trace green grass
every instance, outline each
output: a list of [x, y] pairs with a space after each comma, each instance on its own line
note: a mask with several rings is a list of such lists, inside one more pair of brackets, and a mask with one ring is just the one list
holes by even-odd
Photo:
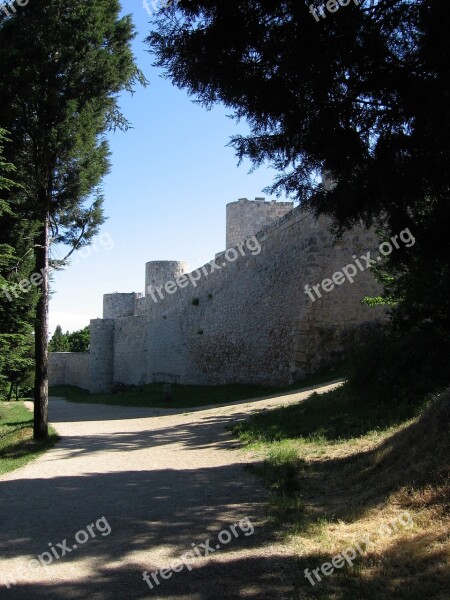
[[[320, 459], [331, 447], [340, 445], [350, 447], [361, 439], [374, 440], [419, 414], [425, 404], [393, 405], [367, 403], [352, 395], [347, 384], [335, 390], [321, 395], [314, 392], [305, 400], [293, 405], [270, 410], [265, 410], [231, 427], [231, 432], [240, 438], [241, 442], [250, 450], [261, 452], [264, 458], [263, 463], [254, 467], [255, 472], [263, 478], [271, 491], [269, 510], [270, 517], [279, 523], [288, 523], [290, 532], [306, 527], [301, 496], [301, 483], [311, 475], [311, 463], [304, 459], [305, 455], [314, 456]], [[345, 476], [343, 468], [336, 465], [334, 475]]]
[[88, 403], [94, 403], [125, 406], [163, 408], [194, 408], [203, 406], [230, 403], [273, 395], [278, 395], [324, 383], [339, 378], [343, 376], [342, 369], [310, 376], [290, 386], [279, 388], [240, 384], [211, 386], [187, 385], [173, 385], [173, 398], [171, 402], [165, 402], [163, 394], [163, 383], [145, 384], [143, 391], [132, 391], [114, 394], [91, 394], [87, 391], [73, 386], [54, 386], [50, 388], [50, 395], [66, 398], [69, 402]]
[[297, 477], [298, 473], [301, 468], [301, 462], [299, 458], [297, 449], [289, 444], [285, 443], [275, 444], [268, 450], [266, 465], [270, 465], [270, 469], [267, 473], [271, 480], [271, 488], [276, 491], [287, 493], [293, 492], [298, 488], [297, 483]]
[[48, 440], [37, 442], [33, 440], [33, 415], [27, 410], [22, 402], [0, 402], [0, 475], [14, 470], [23, 466], [50, 448], [54, 445], [58, 438], [56, 432], [50, 428], [49, 436]]
[[370, 404], [349, 394], [347, 385], [323, 395], [313, 394], [307, 399], [297, 404], [259, 413], [247, 421], [240, 423], [232, 428], [233, 433], [237, 435], [244, 444], [269, 444], [286, 440], [294, 440], [300, 443], [309, 443], [324, 444], [349, 440], [370, 434], [375, 434], [395, 426], [417, 415], [421, 407], [416, 404], [387, 406], [383, 404]]
[[[297, 568], [293, 596], [307, 600], [364, 598], [368, 600], [419, 600], [423, 598], [443, 599], [449, 583], [448, 571], [449, 489], [448, 477], [449, 449], [450, 390], [436, 397], [406, 404], [367, 401], [367, 396], [355, 397], [348, 384], [332, 392], [322, 395], [313, 394], [305, 401], [286, 407], [261, 412], [230, 428], [250, 450], [257, 451], [263, 461], [252, 461], [251, 470], [263, 478], [270, 492], [267, 510], [270, 521], [276, 526], [279, 536], [296, 550]], [[357, 556], [353, 565], [336, 571], [313, 586], [305, 579], [305, 569], [313, 570], [328, 562], [366, 535], [375, 542], [374, 548], [363, 556]], [[380, 534], [381, 528], [404, 509], [408, 511], [415, 525], [413, 529], [400, 529], [390, 536]]]

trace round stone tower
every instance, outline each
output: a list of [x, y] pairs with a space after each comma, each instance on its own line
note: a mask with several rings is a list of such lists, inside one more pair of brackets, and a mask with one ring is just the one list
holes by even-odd
[[146, 264], [146, 268], [145, 289], [146, 297], [149, 293], [149, 289], [156, 288], [163, 286], [169, 281], [173, 281], [178, 277], [189, 271], [189, 265], [187, 262], [179, 261], [152, 261], [147, 263]]
[[253, 201], [243, 198], [226, 205], [226, 248], [232, 248], [254, 235], [267, 225], [289, 212], [293, 209], [293, 202], [282, 202], [270, 201], [266, 202], [264, 198], [257, 198]]
[[114, 339], [115, 321], [112, 319], [96, 319], [90, 321], [90, 391], [93, 393], [100, 393], [109, 392], [113, 384], [114, 372]]
[[103, 319], [115, 319], [132, 316], [134, 315], [136, 302], [140, 295], [135, 293], [115, 293], [111, 294], [105, 294], [103, 297]]

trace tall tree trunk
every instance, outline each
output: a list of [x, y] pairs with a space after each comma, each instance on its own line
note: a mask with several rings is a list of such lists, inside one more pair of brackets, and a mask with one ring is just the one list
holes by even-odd
[[49, 217], [47, 212], [41, 224], [41, 231], [38, 240], [35, 254], [36, 258], [36, 266], [35, 271], [43, 275], [36, 312], [35, 337], [35, 375], [34, 398], [34, 439], [46, 439], [48, 435], [48, 320], [49, 298], [49, 276], [48, 272], [49, 238], [48, 230], [49, 226]]

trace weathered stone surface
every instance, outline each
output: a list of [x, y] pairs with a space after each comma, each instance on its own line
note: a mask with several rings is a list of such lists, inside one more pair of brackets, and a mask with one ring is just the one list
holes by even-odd
[[87, 389], [90, 387], [90, 377], [89, 373], [90, 363], [90, 353], [84, 353], [58, 352], [50, 354], [50, 379], [52, 385], [72, 385]]

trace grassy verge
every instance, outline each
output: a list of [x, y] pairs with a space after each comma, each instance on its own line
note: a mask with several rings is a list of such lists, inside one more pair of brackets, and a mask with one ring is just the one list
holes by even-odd
[[353, 440], [363, 435], [374, 436], [417, 415], [422, 406], [407, 404], [389, 407], [382, 404], [368, 404], [356, 397], [349, 396], [347, 387], [345, 386], [326, 394], [312, 393], [307, 399], [299, 404], [257, 414], [250, 420], [235, 426], [234, 431], [245, 444], [267, 444], [290, 440], [301, 444], [314, 442], [316, 444], [336, 443]]
[[[296, 593], [304, 600], [319, 598], [346, 600], [357, 598], [373, 600], [446, 598], [449, 587], [449, 486], [450, 440], [449, 432], [450, 410], [450, 392], [443, 393], [431, 403], [400, 405], [390, 408], [381, 404], [368, 404], [351, 396], [345, 386], [324, 396], [315, 395], [297, 405], [260, 413], [232, 428], [248, 449], [259, 454], [264, 460], [256, 469], [272, 490], [270, 515], [294, 545], [298, 558]], [[372, 543], [355, 551], [355, 558], [336, 568], [331, 560], [368, 535]], [[312, 577], [313, 585], [304, 573], [319, 569]]]
[[173, 398], [171, 402], [165, 402], [163, 392], [163, 383], [145, 384], [143, 391], [130, 391], [113, 394], [91, 394], [87, 391], [73, 386], [52, 386], [49, 393], [53, 396], [65, 397], [69, 402], [88, 403], [95, 403], [126, 406], [164, 408], [192, 408], [210, 405], [230, 403], [285, 393], [310, 387], [343, 377], [343, 369], [340, 369], [310, 376], [295, 384], [281, 388], [275, 388], [252, 385], [220, 385], [216, 386], [196, 385], [173, 385]]
[[33, 415], [27, 410], [22, 402], [0, 402], [0, 475], [16, 469], [23, 466], [53, 446], [59, 437], [54, 430], [50, 429], [50, 434], [48, 440], [41, 442], [35, 442], [33, 439]]

